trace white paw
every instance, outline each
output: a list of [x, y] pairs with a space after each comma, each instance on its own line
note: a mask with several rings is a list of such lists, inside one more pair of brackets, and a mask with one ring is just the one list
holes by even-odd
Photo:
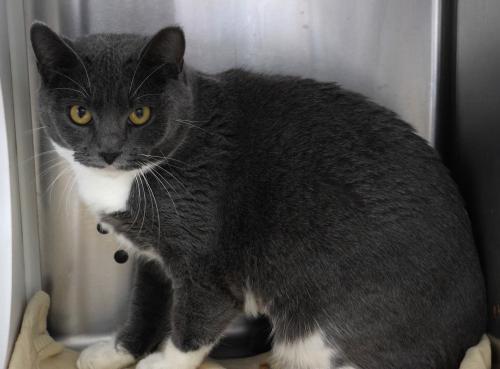
[[119, 369], [124, 368], [134, 363], [135, 361], [134, 357], [125, 351], [116, 349], [114, 341], [108, 341], [104, 342], [100, 342], [85, 349], [80, 355], [77, 364], [78, 369]]
[[172, 341], [168, 339], [166, 346], [162, 352], [151, 354], [139, 362], [136, 369], [197, 369], [211, 349], [211, 346], [205, 346], [195, 351], [183, 352], [176, 348]]
[[150, 355], [143, 359], [137, 364], [136, 369], [166, 369], [168, 368], [166, 359], [163, 353], [155, 353]]

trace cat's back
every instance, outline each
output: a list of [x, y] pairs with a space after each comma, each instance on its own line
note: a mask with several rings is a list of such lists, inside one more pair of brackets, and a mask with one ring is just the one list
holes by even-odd
[[325, 154], [342, 154], [348, 149], [353, 154], [359, 153], [367, 157], [371, 154], [379, 156], [397, 151], [401, 154], [409, 153], [413, 156], [434, 160], [436, 155], [423, 139], [418, 136], [410, 125], [399, 119], [395, 113], [372, 102], [360, 94], [345, 89], [333, 82], [320, 82], [312, 79], [289, 76], [258, 74], [239, 69], [234, 69], [221, 74], [226, 95], [235, 101], [240, 115], [236, 118], [242, 138], [249, 138], [262, 144], [253, 148], [264, 150], [266, 145], [283, 148], [283, 154], [292, 154], [304, 149], [310, 149], [309, 144], [317, 151], [325, 149]]
[[237, 103], [239, 114], [234, 123], [238, 127], [239, 145], [247, 173], [254, 173], [257, 180], [268, 186], [270, 181], [276, 187], [282, 180], [291, 191], [295, 183], [303, 193], [314, 187], [328, 194], [327, 188], [342, 192], [348, 191], [351, 195], [357, 194], [358, 205], [369, 206], [371, 196], [397, 200], [417, 195], [447, 199], [447, 204], [457, 209], [462, 207], [460, 196], [446, 169], [435, 152], [426, 141], [417, 135], [412, 127], [398, 118], [396, 114], [368, 100], [363, 96], [344, 89], [334, 83], [284, 76], [270, 76], [232, 69], [224, 74], [226, 90]]
[[[299, 285], [320, 286], [326, 290], [335, 286], [335, 296], [318, 294], [325, 304], [335, 306], [331, 313], [337, 323], [350, 321], [341, 311], [355, 311], [360, 317], [373, 310], [376, 317], [390, 310], [399, 311], [401, 324], [411, 326], [418, 320], [418, 327], [412, 327], [412, 337], [421, 352], [432, 352], [435, 348], [428, 338], [450, 342], [445, 361], [456, 362], [464, 349], [474, 344], [484, 329], [484, 287], [468, 218], [459, 192], [437, 154], [410, 126], [388, 110], [334, 84], [291, 77], [258, 75], [235, 69], [221, 75], [240, 112], [235, 122], [240, 150], [232, 182], [241, 194], [244, 225], [238, 232], [246, 244], [254, 239], [254, 248], [274, 265], [280, 265], [279, 275], [291, 275], [298, 260], [307, 260], [307, 268], [301, 270]], [[368, 320], [359, 326], [346, 328], [359, 333], [359, 337], [346, 343], [343, 349], [354, 357], [361, 354], [354, 349], [358, 345], [373, 345], [363, 339]], [[384, 332], [372, 333], [381, 340], [405, 341], [405, 331], [401, 330], [389, 340]], [[274, 288], [281, 289], [286, 282], [276, 277], [280, 281]], [[457, 332], [457, 338], [448, 338], [449, 332]], [[411, 310], [418, 305], [419, 311]]]

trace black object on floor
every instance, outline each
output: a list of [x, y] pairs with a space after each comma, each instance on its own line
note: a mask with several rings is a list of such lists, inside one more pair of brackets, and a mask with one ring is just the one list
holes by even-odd
[[270, 322], [267, 318], [263, 316], [256, 318], [249, 318], [242, 316], [233, 322], [226, 332], [218, 344], [211, 352], [209, 356], [214, 359], [230, 359], [250, 357], [270, 351], [272, 346], [272, 336], [271, 338], [272, 327]]

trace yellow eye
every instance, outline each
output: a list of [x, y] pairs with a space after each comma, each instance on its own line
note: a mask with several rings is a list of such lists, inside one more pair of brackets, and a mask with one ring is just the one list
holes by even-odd
[[71, 119], [75, 124], [82, 125], [88, 124], [92, 119], [92, 115], [85, 107], [77, 105], [74, 105], [70, 107], [70, 117]]
[[129, 120], [135, 125], [142, 125], [148, 122], [150, 118], [151, 114], [151, 111], [149, 107], [145, 106], [135, 109], [129, 116]]

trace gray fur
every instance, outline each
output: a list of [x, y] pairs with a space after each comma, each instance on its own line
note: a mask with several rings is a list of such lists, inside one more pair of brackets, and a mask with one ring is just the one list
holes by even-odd
[[[216, 341], [230, 321], [242, 311], [245, 288], [250, 288], [265, 306], [273, 325], [275, 342], [298, 339], [320, 327], [340, 354], [335, 363], [350, 363], [362, 369], [456, 369], [466, 349], [477, 343], [485, 328], [486, 314], [484, 284], [467, 216], [460, 195], [434, 150], [395, 114], [335, 84], [293, 77], [263, 75], [237, 69], [211, 76], [183, 67], [184, 40], [180, 28], [169, 28], [152, 39], [136, 35], [96, 34], [65, 43], [39, 22], [32, 27], [32, 40], [42, 79], [41, 118], [54, 142], [76, 151], [75, 159], [85, 165], [103, 167], [99, 151], [123, 152], [113, 165], [123, 169], [137, 168], [148, 161], [162, 161], [146, 177], [157, 201], [158, 212], [141, 180], [135, 182], [125, 212], [100, 215], [139, 248], [156, 251], [164, 264], [150, 261], [138, 267], [129, 317], [118, 339], [136, 357], [144, 356], [170, 335], [178, 348], [188, 351]], [[67, 119], [67, 107], [74, 102], [91, 108], [96, 118], [91, 125], [80, 128]], [[125, 117], [139, 102], [153, 107], [153, 121], [142, 127], [132, 127]], [[78, 92], [53, 88], [85, 89]]]

